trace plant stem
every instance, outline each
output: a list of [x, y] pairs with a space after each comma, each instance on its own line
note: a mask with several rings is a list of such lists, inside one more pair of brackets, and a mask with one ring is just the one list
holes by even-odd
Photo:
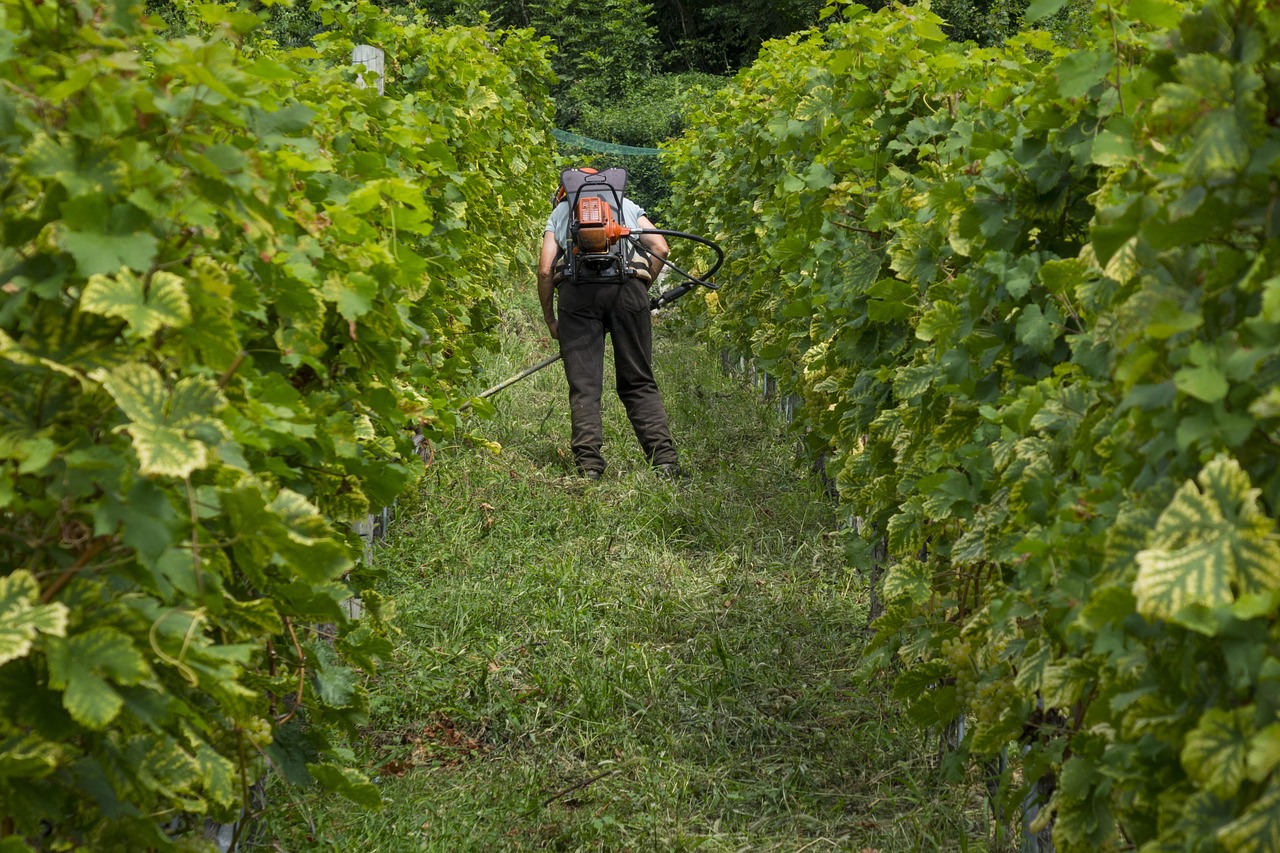
[[81, 553], [75, 562], [61, 573], [58, 578], [45, 589], [41, 595], [41, 603], [49, 603], [53, 598], [72, 578], [78, 572], [106, 547], [110, 540], [109, 537], [99, 537], [86, 550]]

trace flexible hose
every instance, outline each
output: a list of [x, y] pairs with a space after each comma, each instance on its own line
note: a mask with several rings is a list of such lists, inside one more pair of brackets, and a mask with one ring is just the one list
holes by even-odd
[[628, 239], [646, 255], [653, 256], [634, 235], [653, 234], [676, 237], [691, 240], [711, 248], [718, 258], [710, 270], [701, 277], [697, 277], [687, 272], [665, 258], [658, 258], [661, 262], [689, 280], [715, 291], [717, 286], [709, 281], [721, 267], [724, 261], [724, 252], [718, 244], [706, 238], [685, 232], [663, 229], [636, 229]]

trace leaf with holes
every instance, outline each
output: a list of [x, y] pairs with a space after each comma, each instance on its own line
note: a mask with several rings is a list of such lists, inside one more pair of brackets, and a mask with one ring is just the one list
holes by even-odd
[[383, 802], [378, 788], [368, 781], [367, 777], [355, 770], [330, 764], [308, 763], [306, 768], [322, 786], [358, 804], [371, 809], [381, 808]]

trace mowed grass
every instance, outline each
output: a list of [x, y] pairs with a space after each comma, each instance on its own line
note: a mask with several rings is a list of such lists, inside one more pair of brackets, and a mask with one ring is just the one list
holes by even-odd
[[[648, 470], [619, 403], [606, 388], [607, 475], [597, 484], [572, 477], [563, 373], [555, 365], [495, 397], [498, 415], [479, 430], [503, 446], [501, 454], [460, 446], [438, 448], [416, 501], [402, 500], [388, 541], [376, 551], [382, 589], [397, 605], [397, 655], [370, 684], [373, 721], [351, 747], [356, 760], [381, 787], [386, 808], [368, 813], [331, 796], [272, 783], [257, 849], [360, 851], [460, 850], [740, 851], [989, 849], [987, 812], [976, 785], [943, 782], [934, 747], [905, 722], [885, 684], [866, 685], [854, 678], [866, 625], [866, 577], [845, 561], [833, 501], [794, 456], [794, 438], [756, 392], [720, 372], [719, 360], [664, 321], [657, 330], [656, 364], [688, 479], [664, 481]], [[506, 348], [490, 366], [494, 382], [552, 351], [525, 307], [513, 312]]]

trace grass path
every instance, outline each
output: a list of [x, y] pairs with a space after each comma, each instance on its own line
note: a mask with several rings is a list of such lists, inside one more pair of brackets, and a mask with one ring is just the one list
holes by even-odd
[[[832, 502], [796, 462], [784, 425], [741, 384], [720, 374], [718, 360], [664, 324], [658, 329], [656, 360], [673, 427], [690, 479], [668, 483], [648, 472], [616, 398], [606, 404], [606, 454], [612, 464], [601, 483], [572, 478], [563, 374], [556, 365], [502, 393], [483, 433], [504, 446], [501, 455], [463, 446], [438, 448], [416, 504], [402, 501], [390, 541], [377, 554], [381, 590], [397, 602], [397, 656], [371, 685], [372, 719], [352, 754], [380, 784], [388, 807], [375, 813], [274, 784], [259, 849], [361, 851], [440, 850], [775, 851], [986, 849], [985, 808], [968, 787], [942, 783], [933, 752], [901, 717], [884, 686], [868, 688], [854, 679], [866, 617], [865, 579], [845, 564]], [[490, 374], [496, 380], [541, 357], [539, 326], [519, 318]]]

